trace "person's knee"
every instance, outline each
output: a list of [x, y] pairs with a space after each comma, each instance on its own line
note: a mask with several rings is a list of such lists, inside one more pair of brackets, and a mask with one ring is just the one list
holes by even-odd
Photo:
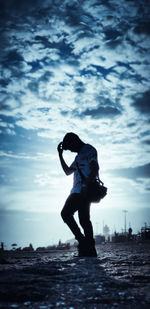
[[66, 212], [62, 209], [61, 214], [61, 216], [64, 222], [67, 222], [68, 216]]
[[89, 225], [90, 223], [91, 225], [91, 222], [88, 216], [87, 218], [84, 217], [80, 217], [79, 219], [80, 225], [81, 225], [83, 229]]
[[65, 218], [65, 214], [63, 210], [61, 212], [61, 216], [64, 221]]

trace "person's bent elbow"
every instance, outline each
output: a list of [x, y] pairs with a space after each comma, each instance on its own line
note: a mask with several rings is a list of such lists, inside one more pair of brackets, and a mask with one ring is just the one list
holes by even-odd
[[69, 169], [66, 170], [65, 173], [67, 176], [71, 175], [73, 172], [73, 170], [69, 168]]

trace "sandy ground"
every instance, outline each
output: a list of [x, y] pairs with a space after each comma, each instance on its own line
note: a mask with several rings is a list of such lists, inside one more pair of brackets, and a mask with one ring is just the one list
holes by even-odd
[[67, 251], [44, 252], [40, 253], [34, 252], [0, 252], [0, 308], [41, 308], [39, 309], [52, 308], [82, 309], [86, 308], [93, 309], [113, 308], [144, 309], [150, 308], [150, 244], [135, 244], [129, 243], [127, 244], [107, 244], [97, 246], [98, 258], [78, 258], [74, 257], [74, 248]]

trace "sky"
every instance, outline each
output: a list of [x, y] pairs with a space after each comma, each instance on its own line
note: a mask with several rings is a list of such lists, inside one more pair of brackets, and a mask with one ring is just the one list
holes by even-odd
[[[146, 0], [83, 0], [79, 1], [59, 0], [36, 0], [8, 0], [0, 2], [0, 113], [0, 240], [4, 242], [8, 248], [13, 241], [22, 246], [31, 243], [35, 246], [52, 244], [72, 238], [72, 235], [60, 217], [60, 213], [66, 199], [70, 192], [73, 180], [72, 175], [67, 177], [61, 168], [57, 152], [57, 146], [67, 132], [73, 132], [79, 135], [84, 142], [91, 144], [97, 149], [100, 168], [100, 177], [108, 188], [108, 195], [100, 204], [91, 206], [91, 216], [95, 233], [100, 233], [104, 224], [109, 225], [111, 233], [116, 229], [119, 233], [124, 227], [125, 214], [123, 210], [126, 210], [127, 227], [132, 226], [133, 232], [137, 232], [145, 222], [150, 226], [150, 101], [150, 59], [149, 55], [150, 41], [150, 3]], [[73, 162], [75, 154], [65, 151], [64, 157], [68, 165]]]

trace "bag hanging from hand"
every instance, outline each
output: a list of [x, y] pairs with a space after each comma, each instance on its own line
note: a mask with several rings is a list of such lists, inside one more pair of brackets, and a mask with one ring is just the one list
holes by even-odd
[[98, 178], [100, 177], [96, 178], [93, 182], [90, 182], [87, 186], [87, 197], [89, 201], [95, 203], [99, 203], [101, 199], [102, 199], [106, 196], [107, 192], [107, 188], [105, 187], [103, 182]]

